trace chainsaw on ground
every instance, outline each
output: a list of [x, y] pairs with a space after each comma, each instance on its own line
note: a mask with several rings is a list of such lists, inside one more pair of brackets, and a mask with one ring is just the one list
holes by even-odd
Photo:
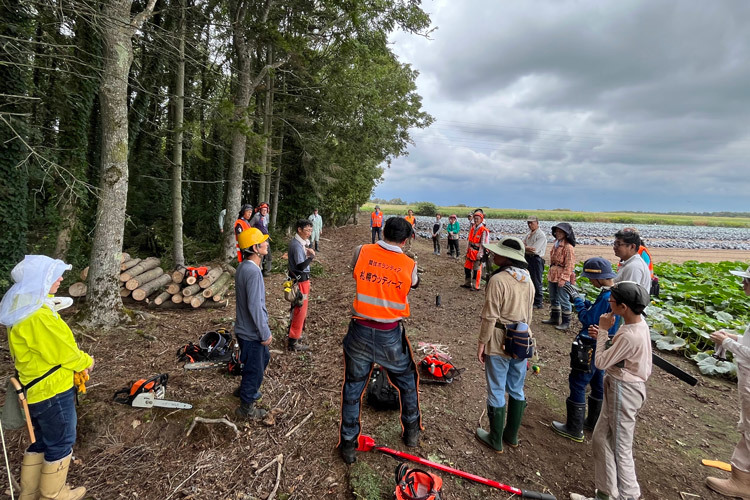
[[113, 401], [139, 408], [150, 408], [157, 407], [179, 409], [192, 409], [191, 404], [168, 400], [164, 399], [168, 378], [168, 374], [164, 373], [147, 379], [140, 379], [134, 382], [128, 387], [116, 391], [113, 397]]

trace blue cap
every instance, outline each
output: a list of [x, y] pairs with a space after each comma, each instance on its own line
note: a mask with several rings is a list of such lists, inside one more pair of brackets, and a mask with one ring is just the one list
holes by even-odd
[[601, 257], [596, 257], [588, 259], [584, 262], [581, 276], [590, 279], [613, 279], [616, 275], [612, 269], [612, 265], [608, 260]]

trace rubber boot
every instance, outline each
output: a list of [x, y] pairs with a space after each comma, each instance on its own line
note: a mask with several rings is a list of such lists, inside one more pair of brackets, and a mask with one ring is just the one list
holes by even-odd
[[26, 452], [23, 457], [21, 468], [20, 481], [20, 494], [17, 498], [20, 500], [39, 500], [39, 487], [42, 467], [44, 460], [44, 454], [40, 453]]
[[340, 439], [339, 448], [340, 455], [343, 460], [346, 464], [351, 464], [356, 462], [356, 449], [358, 445], [358, 439], [354, 438], [356, 439], [348, 440]]
[[491, 448], [497, 453], [503, 453], [503, 441], [502, 437], [505, 421], [505, 417], [506, 407], [493, 407], [488, 405], [487, 410], [490, 426], [490, 433], [481, 428], [476, 428], [476, 436], [478, 440]]
[[290, 351], [297, 351], [301, 352], [309, 350], [309, 346], [300, 342], [300, 339], [294, 339], [288, 336], [288, 340], [287, 349]]
[[421, 433], [420, 424], [419, 419], [414, 422], [410, 423], [404, 423], [404, 429], [402, 438], [405, 445], [409, 447], [415, 447], [419, 446], [419, 440]]
[[595, 427], [599, 417], [601, 410], [602, 404], [602, 400], [594, 398], [590, 396], [588, 398], [588, 414], [586, 420], [584, 421], [583, 428], [586, 430], [593, 431]]
[[314, 244], [314, 251], [318, 252], [319, 250], [319, 248], [318, 241], [315, 241]]
[[559, 307], [552, 307], [550, 314], [550, 318], [541, 322], [544, 324], [559, 325], [561, 320], [561, 311]]
[[70, 461], [73, 453], [58, 461], [50, 462], [44, 461], [41, 468], [41, 475], [39, 485], [40, 500], [80, 500], [86, 495], [86, 487], [80, 487], [73, 489], [66, 483]]
[[517, 400], [511, 397], [509, 397], [507, 408], [507, 419], [503, 433], [503, 441], [512, 447], [517, 447], [519, 443], [518, 438], [518, 434], [525, 409], [527, 402], [524, 400]]
[[460, 286], [463, 288], [471, 289], [471, 272], [465, 268], [464, 270], [465, 272], [465, 281], [463, 285]]
[[564, 424], [553, 420], [552, 428], [555, 433], [576, 442], [583, 442], [584, 438], [583, 429], [583, 423], [586, 410], [586, 403], [576, 403], [569, 399], [566, 400], [567, 416], [567, 422]]
[[732, 466], [731, 477], [728, 479], [721, 479], [709, 476], [706, 480], [706, 485], [711, 489], [725, 496], [740, 498], [743, 500], [750, 500], [750, 472], [744, 472]]
[[568, 329], [570, 325], [572, 315], [570, 311], [562, 311], [561, 314], [561, 323], [558, 325], [554, 327], [558, 330], [559, 330], [563, 331]]
[[240, 406], [236, 408], [235, 413], [238, 417], [248, 419], [261, 419], [265, 417], [267, 413], [264, 409], [256, 407], [254, 402], [251, 403], [241, 402]]

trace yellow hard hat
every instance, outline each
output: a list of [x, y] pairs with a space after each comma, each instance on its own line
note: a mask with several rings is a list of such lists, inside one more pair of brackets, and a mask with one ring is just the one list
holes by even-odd
[[259, 229], [255, 228], [251, 228], [241, 232], [238, 237], [238, 242], [240, 249], [246, 249], [254, 245], [259, 244], [267, 240], [269, 236], [262, 233]]

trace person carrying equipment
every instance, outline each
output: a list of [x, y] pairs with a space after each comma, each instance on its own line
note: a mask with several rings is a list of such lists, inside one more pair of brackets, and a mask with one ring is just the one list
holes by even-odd
[[[564, 288], [571, 298], [582, 326], [572, 345], [571, 352], [571, 371], [569, 375], [570, 395], [566, 401], [567, 415], [566, 423], [553, 421], [552, 430], [562, 436], [577, 442], [583, 442], [584, 438], [583, 430], [593, 430], [600, 414], [604, 388], [603, 384], [604, 372], [595, 366], [595, 340], [589, 333], [597, 331], [600, 315], [611, 311], [609, 304], [610, 293], [609, 289], [613, 284], [614, 273], [610, 261], [600, 257], [594, 257], [584, 262], [581, 276], [590, 280], [593, 285], [601, 291], [593, 304], [583, 298], [573, 284], [567, 283]], [[588, 398], [588, 415], [586, 419], [586, 388], [590, 384], [591, 392]], [[614, 336], [619, 326], [619, 321], [608, 332], [610, 337]]]
[[310, 347], [300, 342], [307, 316], [311, 283], [310, 282], [310, 264], [315, 257], [315, 252], [310, 246], [309, 238], [312, 233], [312, 222], [307, 219], [299, 219], [296, 224], [296, 234], [289, 244], [288, 259], [288, 269], [289, 275], [297, 284], [302, 295], [301, 304], [291, 304], [291, 317], [288, 331], [287, 346], [288, 351], [307, 351]]
[[239, 244], [239, 234], [251, 228], [250, 221], [253, 211], [253, 206], [249, 204], [245, 204], [241, 208], [237, 219], [234, 224], [234, 231], [236, 242], [236, 249], [238, 262], [242, 262], [242, 255]]
[[383, 241], [358, 247], [355, 251], [352, 264], [356, 288], [356, 295], [352, 306], [353, 314], [343, 343], [345, 374], [342, 392], [341, 414], [338, 449], [345, 463], [350, 464], [356, 461], [356, 450], [361, 429], [360, 420], [361, 400], [375, 362], [386, 370], [390, 381], [399, 391], [401, 406], [402, 437], [406, 445], [412, 447], [418, 446], [421, 424], [418, 390], [419, 378], [410, 344], [401, 320], [410, 316], [408, 296], [410, 290], [418, 285], [417, 267], [415, 261], [403, 253], [403, 248], [411, 234], [411, 226], [404, 218], [392, 217], [385, 224]]
[[94, 358], [78, 348], [72, 332], [57, 312], [72, 305], [72, 299], [54, 297], [63, 279], [62, 274], [73, 267], [61, 261], [41, 255], [27, 255], [10, 273], [15, 283], [0, 302], [0, 323], [8, 327], [8, 344], [20, 382], [25, 388], [29, 411], [36, 439], [25, 452], [21, 468], [21, 490], [19, 498], [26, 500], [39, 499], [79, 500], [86, 495], [86, 487], [71, 489], [66, 482], [76, 436], [77, 419], [75, 402], [74, 373], [79, 372], [90, 374], [94, 366]]
[[468, 242], [464, 267], [465, 277], [465, 282], [461, 287], [470, 289], [474, 291], [479, 291], [481, 286], [482, 262], [485, 252], [484, 247], [489, 241], [489, 231], [484, 222], [484, 215], [482, 209], [477, 209], [473, 215], [473, 224], [470, 229], [468, 236]]
[[[497, 243], [484, 246], [492, 255], [494, 264], [500, 267], [488, 280], [484, 303], [482, 310], [477, 354], [479, 362], [484, 365], [487, 384], [487, 409], [490, 425], [489, 433], [479, 427], [476, 431], [477, 439], [498, 453], [503, 453], [503, 441], [514, 448], [519, 445], [518, 434], [526, 405], [524, 386], [527, 369], [527, 360], [513, 351], [506, 351], [506, 338], [512, 330], [519, 331], [531, 323], [535, 290], [525, 262], [525, 249], [522, 241], [514, 237], [504, 237]], [[509, 395], [507, 406], [505, 399], [506, 391]]]

